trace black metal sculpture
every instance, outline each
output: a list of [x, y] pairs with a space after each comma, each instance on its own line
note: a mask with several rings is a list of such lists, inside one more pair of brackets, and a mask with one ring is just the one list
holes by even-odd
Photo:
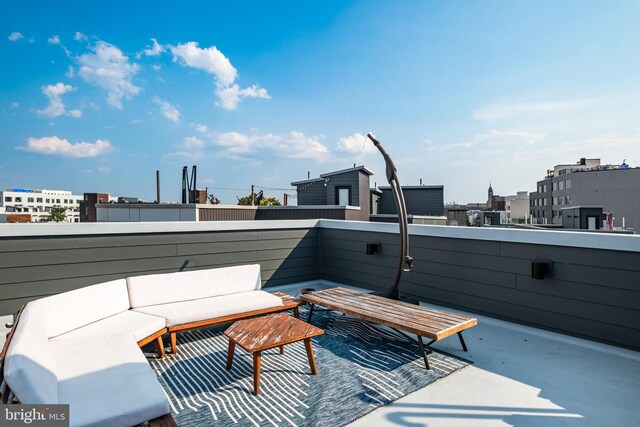
[[387, 291], [379, 294], [382, 296], [396, 300], [400, 300], [398, 289], [402, 271], [408, 272], [412, 269], [413, 259], [409, 254], [408, 225], [406, 206], [401, 186], [397, 174], [397, 170], [392, 160], [379, 141], [377, 140], [369, 133], [367, 136], [374, 144], [384, 157], [386, 168], [386, 176], [391, 188], [397, 210], [400, 235], [400, 255], [396, 277], [393, 286]]

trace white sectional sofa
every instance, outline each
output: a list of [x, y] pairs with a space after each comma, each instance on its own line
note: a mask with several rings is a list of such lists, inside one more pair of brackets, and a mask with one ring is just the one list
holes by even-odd
[[292, 303], [284, 304], [281, 298], [261, 290], [260, 265], [234, 267], [132, 277], [94, 285], [30, 302], [23, 309], [7, 344], [3, 367], [4, 380], [19, 402], [35, 404], [69, 403], [70, 407], [70, 422], [72, 426], [132, 426], [169, 414], [168, 400], [140, 347], [155, 340], [160, 357], [164, 355], [162, 335], [170, 332], [172, 350], [176, 351], [176, 332], [266, 313], [293, 309]]

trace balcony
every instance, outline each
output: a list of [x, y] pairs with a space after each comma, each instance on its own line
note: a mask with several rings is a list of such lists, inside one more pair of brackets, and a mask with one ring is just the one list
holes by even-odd
[[[639, 236], [435, 226], [410, 226], [411, 255], [415, 258], [415, 270], [404, 275], [400, 290], [428, 305], [475, 315], [480, 324], [464, 333], [470, 352], [463, 353], [454, 339], [436, 343], [433, 347], [471, 360], [473, 365], [400, 399], [357, 420], [351, 425], [445, 425], [640, 425], [640, 416], [634, 408], [640, 399], [640, 244]], [[58, 224], [13, 224], [0, 227], [0, 314], [8, 315], [30, 300], [100, 282], [128, 276], [253, 263], [260, 263], [265, 289], [293, 293], [302, 287], [326, 288], [338, 284], [362, 290], [382, 290], [392, 282], [397, 260], [397, 224], [320, 220], [285, 221]], [[534, 259], [552, 260], [552, 273], [541, 281], [531, 278], [531, 264]], [[380, 253], [367, 256], [365, 243], [380, 243]]]

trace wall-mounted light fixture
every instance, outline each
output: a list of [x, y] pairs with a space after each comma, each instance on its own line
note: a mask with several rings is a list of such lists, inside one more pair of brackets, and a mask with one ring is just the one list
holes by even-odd
[[531, 266], [531, 278], [538, 280], [544, 280], [545, 277], [551, 277], [552, 271], [552, 261], [548, 259], [533, 259]]
[[366, 246], [366, 251], [367, 255], [375, 255], [376, 253], [380, 253], [380, 248], [381, 244], [379, 243], [367, 243]]

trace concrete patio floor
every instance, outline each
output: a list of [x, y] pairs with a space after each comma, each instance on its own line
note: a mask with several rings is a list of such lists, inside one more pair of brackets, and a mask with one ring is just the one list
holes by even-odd
[[[399, 426], [459, 427], [464, 426], [640, 426], [640, 412], [637, 407], [640, 401], [640, 353], [633, 351], [477, 315], [446, 309], [478, 318], [478, 325], [464, 332], [469, 352], [463, 352], [455, 336], [434, 344], [432, 347], [472, 360], [472, 365], [371, 413], [351, 424], [350, 427]], [[301, 287], [313, 287], [317, 289], [344, 285], [323, 281], [280, 287], [292, 295]]]
[[[464, 332], [469, 351], [465, 354], [455, 336], [437, 343], [433, 347], [470, 360], [474, 364], [371, 413], [352, 423], [349, 427], [396, 426], [427, 426], [432, 427], [493, 426], [640, 426], [640, 352], [629, 350], [468, 313], [445, 309], [479, 318], [478, 325]], [[362, 289], [320, 280], [266, 289], [273, 292], [279, 290], [295, 296], [299, 288], [310, 287], [318, 289], [340, 286], [358, 290]], [[11, 316], [3, 316], [0, 345], [5, 342], [4, 323], [11, 320]]]

